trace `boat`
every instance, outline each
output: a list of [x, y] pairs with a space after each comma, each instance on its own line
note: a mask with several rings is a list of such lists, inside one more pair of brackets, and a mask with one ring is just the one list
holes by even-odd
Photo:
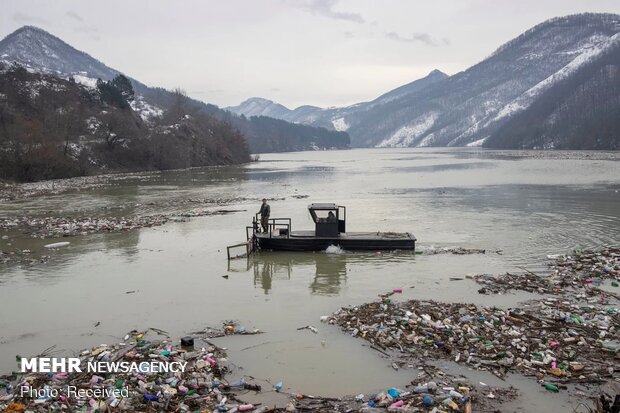
[[[308, 206], [308, 210], [315, 225], [315, 230], [292, 230], [292, 223], [290, 218], [269, 218], [268, 223], [268, 229], [265, 233], [260, 231], [258, 214], [254, 217], [252, 226], [246, 228], [246, 236], [253, 245], [253, 249], [280, 251], [323, 251], [332, 245], [348, 251], [365, 250], [379, 251], [386, 250], [415, 250], [416, 237], [412, 234], [407, 232], [402, 233], [388, 232], [346, 232], [346, 207], [332, 203], [313, 203]], [[252, 234], [248, 233], [251, 228]]]

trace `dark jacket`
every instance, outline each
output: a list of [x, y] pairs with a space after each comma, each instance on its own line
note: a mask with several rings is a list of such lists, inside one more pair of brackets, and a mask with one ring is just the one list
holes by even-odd
[[259, 212], [261, 216], [262, 217], [269, 217], [270, 215], [270, 206], [267, 204], [262, 204]]

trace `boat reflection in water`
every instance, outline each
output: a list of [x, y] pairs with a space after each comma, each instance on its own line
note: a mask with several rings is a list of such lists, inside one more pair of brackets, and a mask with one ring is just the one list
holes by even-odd
[[399, 251], [382, 254], [363, 252], [346, 252], [332, 254], [324, 252], [308, 253], [280, 252], [263, 251], [251, 255], [249, 258], [229, 261], [229, 272], [248, 273], [253, 274], [253, 281], [255, 286], [262, 289], [268, 295], [278, 281], [299, 283], [302, 279], [311, 279], [308, 288], [310, 294], [323, 295], [339, 295], [346, 286], [348, 274], [358, 266], [366, 266], [370, 263], [378, 268], [383, 264], [399, 262], [410, 262], [415, 259], [415, 253], [411, 251]]
[[274, 284], [279, 281], [290, 281], [293, 276], [301, 277], [310, 275], [312, 279], [309, 288], [311, 294], [324, 295], [339, 295], [342, 286], [346, 284], [347, 272], [347, 260], [352, 259], [345, 254], [307, 253], [293, 253], [261, 252], [246, 259], [238, 260], [229, 264], [229, 271], [238, 272], [243, 272], [247, 271], [253, 273], [253, 279], [255, 287], [262, 288], [265, 294], [269, 294]]

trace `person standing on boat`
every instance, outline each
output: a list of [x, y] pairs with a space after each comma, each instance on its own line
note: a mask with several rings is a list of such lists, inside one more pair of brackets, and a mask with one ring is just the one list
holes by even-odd
[[264, 200], [263, 198], [261, 207], [259, 212], [261, 216], [261, 225], [264, 233], [268, 231], [270, 211], [270, 207], [265, 198]]

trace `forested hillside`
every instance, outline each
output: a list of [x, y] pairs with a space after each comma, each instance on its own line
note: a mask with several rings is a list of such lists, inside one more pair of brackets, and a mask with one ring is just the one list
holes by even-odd
[[[108, 82], [121, 72], [109, 67], [102, 62], [87, 54], [74, 48], [59, 38], [39, 28], [31, 26], [24, 26], [0, 40], [0, 61], [10, 65], [16, 63], [31, 71], [54, 75], [65, 79], [72, 78], [77, 82], [89, 86], [94, 86], [98, 78]], [[187, 108], [192, 110], [194, 114], [201, 113], [225, 122], [235, 128], [244, 131], [254, 152], [274, 152], [348, 147], [349, 137], [323, 129], [309, 129], [305, 126], [284, 122], [271, 122], [267, 128], [267, 121], [256, 121], [233, 114], [214, 105], [188, 98], [185, 103]], [[134, 79], [129, 78], [135, 91], [135, 97], [131, 107], [143, 117], [168, 110], [177, 102], [177, 93], [158, 87], [150, 87]], [[336, 138], [334, 142], [328, 141], [332, 137]], [[238, 149], [243, 151], [245, 146]]]
[[592, 149], [620, 149], [620, 44], [613, 49], [606, 52], [597, 59], [583, 66], [570, 77], [555, 84], [527, 108], [513, 117], [485, 141], [485, 146], [500, 148], [519, 148]]
[[347, 148], [350, 143], [349, 135], [344, 132], [332, 131], [322, 128], [295, 124], [264, 116], [254, 116], [247, 120], [243, 117], [244, 123], [232, 123], [237, 125], [247, 138], [252, 153], [295, 151], [311, 149], [338, 149]]
[[98, 81], [95, 87], [88, 87], [69, 79], [29, 71], [17, 65], [9, 66], [0, 64], [0, 179], [24, 181], [59, 178], [106, 172], [182, 168], [247, 162], [250, 158], [246, 142], [238, 130], [195, 107], [188, 98], [179, 93], [174, 94], [166, 111], [159, 111], [136, 99], [130, 80], [120, 74], [110, 81]]

